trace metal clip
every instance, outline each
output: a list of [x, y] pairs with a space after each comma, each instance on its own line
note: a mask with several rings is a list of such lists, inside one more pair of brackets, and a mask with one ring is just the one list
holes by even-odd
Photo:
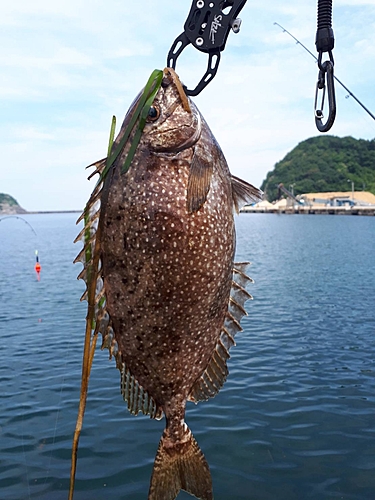
[[[332, 55], [330, 54], [331, 58], [323, 63], [321, 63], [321, 52], [318, 59], [319, 72], [318, 81], [316, 87], [314, 110], [315, 116], [315, 122], [317, 127], [320, 132], [325, 132], [329, 131], [333, 124], [336, 116], [336, 105], [333, 70], [334, 64]], [[325, 124], [321, 121], [324, 117], [323, 111], [326, 91], [326, 79], [327, 81], [328, 103], [329, 114]], [[320, 108], [318, 108], [318, 98], [319, 90], [322, 90], [322, 95]]]
[[229, 33], [232, 29], [235, 34], [239, 32], [241, 23], [241, 19], [237, 17], [247, 0], [194, 0], [187, 19], [184, 25], [184, 31], [174, 42], [168, 54], [167, 61], [167, 67], [176, 68], [177, 59], [186, 46], [191, 43], [195, 48], [202, 52], [208, 53], [209, 57], [206, 71], [196, 87], [192, 90], [185, 88], [186, 95], [196, 96], [202, 91], [215, 76], [220, 62], [220, 52], [224, 50]]

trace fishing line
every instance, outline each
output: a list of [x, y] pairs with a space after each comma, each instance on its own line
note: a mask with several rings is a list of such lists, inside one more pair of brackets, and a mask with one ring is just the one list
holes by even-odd
[[[53, 449], [56, 439], [57, 427], [62, 405], [62, 394], [65, 382], [66, 374], [67, 370], [66, 370], [68, 359], [72, 346], [72, 342], [69, 342], [65, 355], [65, 362], [63, 368], [63, 372], [61, 384], [59, 392], [59, 400], [57, 406], [57, 410], [54, 424], [52, 442], [51, 444], [52, 448], [50, 453], [46, 470], [46, 474], [43, 481], [39, 484], [46, 484], [49, 477], [50, 477], [52, 458]], [[30, 478], [28, 468], [28, 463], [26, 455], [24, 439], [24, 411], [22, 414], [22, 433], [21, 437], [24, 462], [26, 472], [26, 476], [28, 492], [28, 498], [31, 499]], [[37, 233], [31, 224], [25, 219], [16, 215], [11, 215], [0, 218], [0, 222], [5, 219], [12, 218], [18, 219], [24, 222], [32, 231], [36, 237], [38, 237]], [[36, 265], [39, 264], [38, 250], [35, 250], [36, 261]], [[40, 274], [37, 271], [38, 279]], [[40, 266], [39, 271], [40, 273]]]
[[[348, 89], [335, 75], [333, 75], [334, 79], [342, 86], [349, 95], [351, 97], [370, 115], [373, 120], [375, 120], [375, 117], [367, 107]], [[279, 26], [282, 30], [295, 40], [297, 44], [301, 45], [304, 49], [307, 52], [314, 58], [316, 63], [318, 62], [318, 58], [303, 44], [293, 35], [287, 30], [277, 22], [274, 22], [274, 26], [275, 25]]]
[[[37, 238], [38, 238], [38, 236], [35, 230], [31, 224], [25, 219], [19, 216], [15, 215], [9, 215], [0, 218], [0, 222], [7, 219], [12, 218], [18, 219], [22, 221], [26, 224], [27, 224]], [[36, 272], [37, 276], [37, 280], [40, 281], [40, 277], [41, 267], [40, 262], [39, 264], [38, 250], [35, 250], [36, 262], [34, 268]]]
[[3, 220], [10, 218], [15, 218], [21, 220], [27, 224], [36, 236], [38, 235], [30, 223], [25, 219], [19, 216], [15, 215], [9, 215], [0, 218], [0, 223]]
[[70, 353], [72, 346], [72, 342], [70, 342], [66, 351], [65, 358], [65, 362], [63, 368], [63, 377], [62, 375], [61, 385], [59, 393], [59, 399], [57, 407], [53, 435], [51, 446], [52, 447], [49, 455], [49, 459], [46, 472], [45, 478], [43, 484], [46, 485], [47, 481], [50, 476], [52, 459], [52, 454], [54, 447], [56, 438], [57, 428], [62, 406], [62, 398], [63, 390], [65, 382], [67, 369], [66, 369], [68, 361], [68, 357]]
[[28, 498], [31, 499], [30, 484], [28, 469], [28, 467], [25, 450], [24, 443], [24, 412], [22, 412], [22, 449], [23, 453], [24, 461], [26, 472], [27, 485], [28, 493]]
[[[21, 434], [22, 450], [22, 455], [23, 455], [25, 471], [27, 483], [27, 490], [28, 498], [31, 499], [30, 480], [28, 468], [28, 464], [26, 455], [24, 437], [24, 426], [25, 420], [24, 422], [25, 413], [26, 412], [22, 411], [22, 430]], [[36, 237], [38, 236], [35, 230], [31, 224], [25, 219], [19, 216], [15, 215], [9, 215], [0, 218], [0, 222], [4, 220], [12, 218], [17, 219], [22, 221], [29, 227]]]

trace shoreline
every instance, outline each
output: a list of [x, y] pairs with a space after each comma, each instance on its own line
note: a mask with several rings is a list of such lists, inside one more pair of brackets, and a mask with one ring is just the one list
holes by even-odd
[[[265, 207], [259, 208], [248, 206], [241, 209], [239, 213], [252, 214], [282, 214], [293, 215], [297, 214], [306, 215], [345, 215], [368, 216], [375, 216], [375, 206], [369, 207], [310, 207], [288, 208], [271, 208]], [[18, 213], [20, 212], [0, 212], [0, 218], [2, 217], [18, 215], [19, 216], [39, 214], [55, 214], [74, 213], [81, 214], [82, 210], [50, 210], [46, 211], [29, 211]]]
[[48, 210], [46, 211], [28, 211], [23, 215], [36, 214], [52, 214], [73, 213], [81, 213], [84, 211], [82, 210]]
[[53, 214], [74, 213], [79, 213], [79, 214], [83, 212], [83, 210], [47, 210], [45, 211], [4, 211], [0, 212], [0, 217], [13, 216], [19, 216], [21, 217], [26, 215], [35, 214]]
[[246, 206], [240, 210], [240, 213], [256, 213], [287, 214], [292, 215], [296, 214], [309, 215], [342, 215], [375, 216], [375, 206], [368, 206], [324, 207], [309, 206], [303, 207], [286, 207], [282, 208], [260, 207], [259, 208], [250, 206]]

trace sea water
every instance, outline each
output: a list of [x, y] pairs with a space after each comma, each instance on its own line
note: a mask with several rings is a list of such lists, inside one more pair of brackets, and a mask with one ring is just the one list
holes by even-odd
[[[375, 493], [375, 218], [347, 216], [244, 214], [237, 217], [237, 260], [253, 262], [249, 273], [256, 282], [248, 288], [255, 300], [247, 303], [248, 316], [243, 319], [244, 331], [238, 334], [229, 362], [230, 375], [219, 395], [207, 402], [187, 405], [186, 419], [211, 467], [215, 500], [322, 500], [327, 499], [374, 500]], [[79, 301], [85, 285], [75, 279], [82, 266], [71, 264], [82, 245], [72, 243], [79, 229], [75, 225], [76, 214], [22, 215], [32, 225], [36, 235], [23, 220], [11, 218], [0, 221], [0, 500], [66, 500], [69, 486], [71, 446], [78, 406], [86, 309], [86, 302]], [[75, 500], [146, 500], [154, 457], [165, 422], [130, 415], [120, 393], [119, 373], [105, 351], [98, 349], [95, 356], [78, 456]], [[36, 248], [42, 265], [40, 283], [36, 279], [34, 269]], [[179, 500], [192, 498], [185, 493], [180, 493]]]

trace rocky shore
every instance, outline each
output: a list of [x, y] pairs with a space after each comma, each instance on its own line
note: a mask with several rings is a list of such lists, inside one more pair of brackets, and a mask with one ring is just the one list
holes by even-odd
[[26, 214], [27, 212], [26, 210], [22, 208], [14, 198], [8, 194], [0, 193], [0, 216], [3, 215], [7, 215]]

